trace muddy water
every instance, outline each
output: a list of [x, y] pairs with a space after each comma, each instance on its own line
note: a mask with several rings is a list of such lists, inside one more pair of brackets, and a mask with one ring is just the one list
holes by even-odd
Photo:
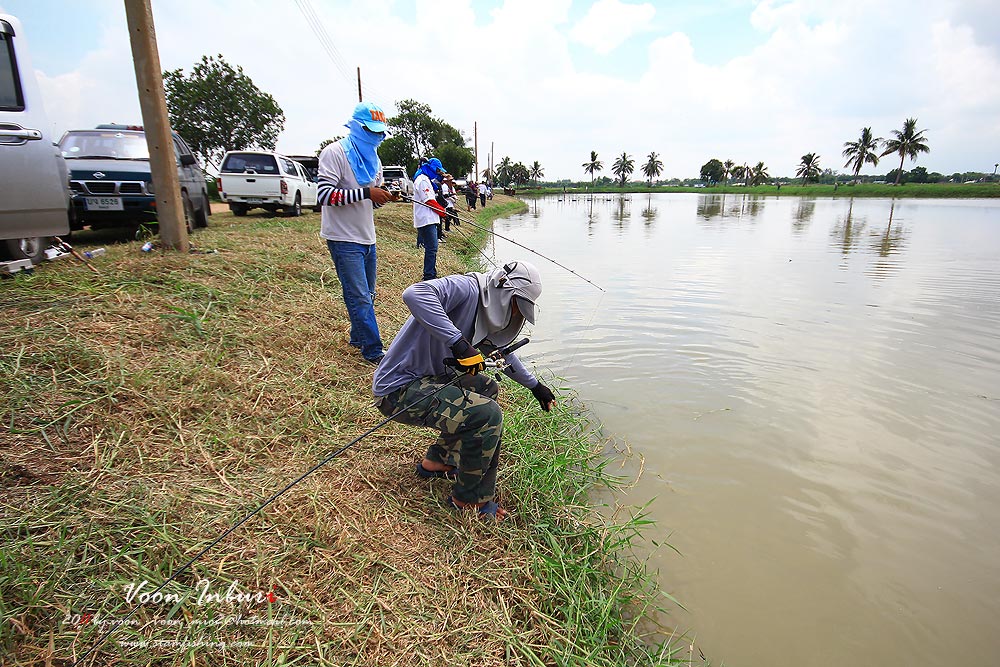
[[[1000, 659], [1000, 354], [1000, 201], [820, 200], [675, 194], [619, 197], [546, 197], [530, 203], [530, 212], [496, 223], [496, 230], [551, 256], [607, 289], [606, 295], [540, 259], [545, 288], [532, 345], [522, 355], [566, 379], [612, 434], [643, 456], [643, 473], [628, 502], [649, 505], [657, 524], [648, 536], [669, 541], [682, 555], [663, 548], [650, 556], [662, 587], [684, 603], [688, 611], [674, 610], [671, 623], [691, 630], [708, 659], [734, 666], [997, 664]], [[532, 257], [498, 241], [497, 257]]]

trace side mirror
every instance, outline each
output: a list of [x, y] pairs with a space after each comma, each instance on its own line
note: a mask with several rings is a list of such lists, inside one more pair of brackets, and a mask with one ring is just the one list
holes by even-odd
[[191, 154], [180, 154], [180, 161], [181, 165], [186, 166], [191, 166], [197, 164], [196, 158]]

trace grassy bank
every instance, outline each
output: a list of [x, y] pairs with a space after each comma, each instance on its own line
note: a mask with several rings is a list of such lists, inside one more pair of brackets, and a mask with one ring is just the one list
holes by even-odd
[[[220, 213], [192, 239], [200, 254], [141, 253], [137, 243], [112, 244], [113, 235], [83, 232], [74, 239], [77, 246], [108, 245], [97, 275], [66, 259], [0, 283], [2, 429], [0, 433], [0, 661], [5, 665], [65, 665], [78, 656], [128, 611], [127, 591], [149, 592], [224, 530], [289, 481], [381, 419], [370, 400], [371, 369], [348, 343], [348, 326], [332, 262], [317, 236], [318, 215], [279, 219], [255, 212], [243, 219]], [[605, 472], [601, 443], [566, 398], [551, 416], [540, 412], [527, 391], [503, 382], [506, 432], [499, 487], [513, 518], [497, 526], [453, 514], [445, 505], [448, 483], [419, 481], [412, 470], [433, 434], [392, 422], [308, 478], [221, 542], [165, 591], [168, 597], [143, 602], [135, 625], [122, 626], [88, 663], [96, 665], [581, 665], [666, 664], [660, 650], [643, 642], [634, 620], [661, 598], [627, 551], [643, 521], [612, 510], [623, 521], [607, 521], [588, 501], [588, 493], [614, 483]], [[378, 212], [380, 283], [376, 312], [387, 342], [406, 319], [399, 295], [422, 272], [408, 206], [387, 206]], [[441, 273], [465, 270], [464, 262], [479, 255], [467, 223], [450, 235], [438, 261]], [[479, 217], [484, 221], [524, 205], [499, 196]]]
[[[568, 188], [567, 194], [582, 196], [592, 193], [608, 194], [613, 193], [696, 193], [705, 195], [714, 194], [745, 194], [771, 196], [827, 197], [931, 198], [991, 198], [1000, 197], [1000, 183], [983, 183], [969, 184], [949, 183], [911, 184], [896, 186], [885, 184], [831, 185], [783, 185], [779, 188], [773, 185], [746, 187], [723, 185], [699, 188], [689, 187], [628, 185], [623, 187]], [[518, 190], [518, 196], [525, 196], [537, 194], [563, 194], [562, 188], [543, 188]]]

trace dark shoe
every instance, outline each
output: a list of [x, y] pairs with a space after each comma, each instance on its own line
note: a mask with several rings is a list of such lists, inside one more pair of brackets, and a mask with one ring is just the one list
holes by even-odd
[[364, 358], [365, 361], [375, 366], [378, 366], [384, 357], [386, 355], [382, 354], [378, 356], [373, 358]]
[[416, 473], [419, 477], [427, 479], [437, 478], [453, 480], [457, 480], [458, 475], [457, 470], [453, 469], [450, 470], [436, 471], [429, 470], [423, 467], [422, 462], [421, 462], [416, 465]]

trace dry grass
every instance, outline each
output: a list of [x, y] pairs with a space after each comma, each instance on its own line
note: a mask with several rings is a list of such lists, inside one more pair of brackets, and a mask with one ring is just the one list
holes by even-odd
[[[100, 276], [66, 260], [41, 267], [35, 275], [0, 282], [2, 430], [0, 434], [0, 613], [0, 653], [4, 665], [70, 665], [106, 630], [129, 609], [122, 588], [146, 579], [156, 586], [261, 500], [381, 419], [370, 400], [371, 368], [348, 343], [348, 323], [329, 255], [317, 235], [318, 213], [291, 220], [255, 212], [243, 219], [217, 213], [192, 242], [209, 254], [140, 253], [137, 243], [113, 245], [98, 261]], [[557, 433], [534, 417], [509, 426], [500, 488], [515, 517], [499, 526], [452, 514], [443, 504], [449, 485], [418, 480], [411, 471], [433, 434], [390, 423], [298, 485], [227, 538], [165, 590], [184, 598], [180, 604], [143, 604], [136, 626], [122, 627], [86, 662], [97, 665], [503, 665], [620, 664], [646, 652], [624, 610], [638, 615], [650, 601], [632, 579], [636, 564], [617, 560], [641, 519], [612, 529], [598, 519], [580, 492], [601, 476], [600, 450], [587, 426], [566, 412]], [[389, 206], [377, 212], [380, 262], [377, 316], [387, 343], [406, 318], [400, 292], [421, 275], [422, 251], [416, 251], [408, 206]], [[195, 605], [197, 580], [209, 579], [215, 592], [238, 580], [238, 592], [272, 591], [276, 603]], [[545, 503], [522, 468], [547, 464], [525, 458], [542, 444], [570, 464], [556, 473]], [[476, 242], [466, 224], [441, 250], [439, 274], [467, 270], [455, 248]], [[241, 613], [286, 624], [219, 627], [207, 623]], [[248, 642], [246, 646], [127, 646], [126, 641]], [[498, 195], [486, 215], [516, 209], [521, 203]], [[564, 457], [560, 437], [580, 448], [578, 459]], [[519, 413], [529, 404], [506, 393], [502, 400]], [[586, 626], [588, 617], [609, 617], [601, 630]]]

